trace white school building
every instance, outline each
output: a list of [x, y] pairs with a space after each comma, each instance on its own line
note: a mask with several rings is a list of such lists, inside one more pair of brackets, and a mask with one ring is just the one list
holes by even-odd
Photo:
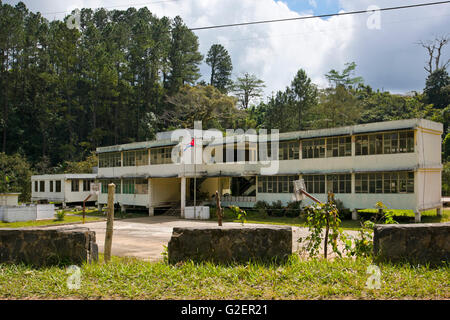
[[61, 203], [64, 208], [66, 204], [77, 203], [82, 203], [91, 193], [91, 196], [88, 201], [93, 202], [97, 202], [97, 195], [90, 192], [91, 188], [91, 184], [95, 181], [97, 174], [50, 174], [48, 175], [33, 175], [31, 178], [31, 186], [32, 192], [31, 197], [31, 201], [35, 202], [40, 201], [44, 201], [57, 203]]
[[[208, 133], [200, 130], [196, 133], [194, 146], [173, 139], [173, 132], [160, 133], [156, 140], [96, 148], [99, 158], [97, 179], [102, 185], [98, 200], [99, 204], [107, 204], [107, 184], [113, 182], [116, 186], [115, 201], [123, 207], [146, 207], [152, 216], [156, 207], [175, 207], [183, 217], [186, 206], [192, 204], [195, 196], [196, 204], [213, 202], [215, 191], [219, 191], [223, 206], [232, 205], [243, 207], [253, 207], [257, 201], [273, 201], [280, 200], [285, 204], [293, 199], [293, 180], [304, 179], [307, 191], [320, 200], [325, 202], [329, 190], [349, 209], [373, 208], [379, 200], [392, 209], [412, 209], [416, 214], [416, 221], [420, 221], [420, 211], [435, 209], [441, 214], [441, 136], [443, 132], [443, 124], [423, 119], [408, 119], [335, 128], [279, 133], [278, 148], [274, 149], [276, 142], [270, 132], [262, 138], [250, 133], [230, 135], [223, 141], [207, 139]], [[268, 140], [267, 153], [277, 161], [267, 162], [261, 161], [260, 140]], [[184, 163], [174, 163], [172, 153], [184, 159]], [[191, 159], [195, 153], [195, 164], [186, 162], [187, 158]], [[275, 163], [276, 170], [268, 170]], [[304, 200], [304, 205], [310, 204], [309, 200]]]

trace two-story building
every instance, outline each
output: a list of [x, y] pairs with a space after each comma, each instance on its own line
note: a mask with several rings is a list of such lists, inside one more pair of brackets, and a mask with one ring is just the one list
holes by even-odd
[[410, 209], [416, 211], [416, 221], [420, 221], [420, 211], [435, 209], [441, 214], [441, 136], [443, 132], [443, 124], [421, 119], [409, 119], [316, 130], [281, 133], [277, 136], [251, 133], [228, 135], [224, 138], [213, 140], [207, 132], [201, 130], [193, 131], [192, 143], [180, 142], [179, 135], [172, 132], [161, 133], [156, 140], [97, 148], [99, 163], [97, 179], [103, 185], [97, 201], [101, 204], [107, 204], [107, 183], [114, 182], [116, 186], [116, 200], [122, 207], [135, 206], [146, 207], [153, 216], [155, 208], [164, 207], [179, 208], [182, 217], [187, 203], [191, 205], [194, 197], [198, 205], [201, 201], [212, 201], [217, 189], [224, 206], [235, 204], [241, 207], [252, 207], [259, 200], [270, 202], [280, 200], [285, 203], [293, 200], [293, 181], [302, 178], [305, 182], [307, 191], [322, 201], [326, 201], [328, 191], [332, 191], [345, 206], [351, 209], [373, 208], [379, 200], [392, 209]]

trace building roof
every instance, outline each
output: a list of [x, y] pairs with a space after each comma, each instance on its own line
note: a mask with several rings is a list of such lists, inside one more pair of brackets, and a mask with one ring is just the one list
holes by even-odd
[[[399, 120], [361, 124], [350, 126], [311, 130], [287, 132], [279, 134], [279, 141], [283, 141], [315, 138], [341, 136], [396, 130], [400, 130], [415, 129], [419, 127], [424, 128], [438, 132], [443, 132], [443, 124], [424, 119], [407, 119], [405, 120]], [[148, 141], [103, 147], [96, 148], [97, 153], [117, 152], [129, 150], [145, 149], [150, 148], [176, 145], [180, 142], [166, 138], [174, 131], [168, 131], [166, 134], [158, 133], [158, 140]], [[233, 141], [238, 142], [244, 140], [257, 142], [257, 137], [251, 130], [244, 134], [239, 134], [227, 135], [227, 137], [233, 136]], [[269, 131], [267, 135], [259, 135], [260, 139], [271, 141], [271, 132]], [[217, 145], [227, 143], [225, 136], [223, 141], [212, 143], [208, 145]]]
[[41, 179], [43, 180], [54, 179], [59, 180], [84, 179], [95, 179], [97, 176], [97, 174], [47, 174], [43, 175], [32, 175], [31, 178], [33, 180]]

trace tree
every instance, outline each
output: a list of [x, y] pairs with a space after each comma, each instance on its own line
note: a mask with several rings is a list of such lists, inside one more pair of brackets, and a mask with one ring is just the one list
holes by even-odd
[[328, 80], [332, 86], [336, 87], [341, 86], [348, 88], [354, 86], [352, 85], [357, 85], [363, 82], [363, 77], [351, 77], [355, 73], [356, 65], [355, 61], [350, 63], [346, 63], [344, 69], [341, 73], [333, 69], [328, 72], [325, 76]]
[[450, 63], [450, 59], [443, 63], [441, 61], [442, 49], [448, 44], [450, 40], [450, 36], [441, 36], [437, 37], [433, 40], [424, 41], [420, 41], [417, 43], [427, 50], [428, 56], [428, 60], [426, 65], [424, 68], [428, 73], [430, 75], [435, 71], [439, 69], [445, 69], [448, 65]]
[[448, 73], [443, 67], [434, 71], [427, 77], [426, 84], [424, 91], [426, 98], [427, 103], [433, 104], [435, 108], [442, 109], [450, 105], [450, 77]]
[[296, 123], [293, 124], [292, 130], [303, 130], [307, 125], [307, 112], [313, 107], [317, 105], [318, 101], [318, 90], [316, 85], [312, 83], [311, 79], [307, 76], [306, 72], [301, 68], [296, 75], [291, 83], [290, 88], [287, 89], [287, 94], [289, 95], [292, 108], [292, 113], [296, 115]]
[[31, 176], [33, 173], [30, 166], [28, 162], [23, 156], [16, 154], [9, 156], [4, 153], [0, 153], [0, 193], [7, 192], [20, 192], [19, 200], [25, 202], [31, 200]]
[[198, 39], [194, 33], [193, 34], [183, 22], [180, 16], [176, 16], [173, 22], [171, 43], [168, 58], [170, 69], [167, 78], [167, 87], [170, 94], [172, 94], [179, 90], [184, 84], [194, 84], [196, 80], [200, 77], [199, 70], [199, 65], [203, 59], [203, 57], [198, 51], [199, 46]]
[[240, 104], [241, 108], [246, 110], [249, 108], [249, 104], [262, 97], [263, 89], [265, 86], [264, 81], [259, 79], [254, 75], [248, 73], [244, 73], [242, 77], [238, 77], [236, 81], [233, 86], [233, 92], [237, 97]]
[[211, 72], [210, 85], [211, 85], [219, 89], [221, 92], [226, 93], [229, 87], [232, 83], [231, 78], [230, 79], [233, 68], [231, 58], [226, 49], [220, 44], [213, 44], [210, 48], [207, 54], [206, 62], [211, 68]]
[[202, 121], [204, 128], [212, 128], [221, 129], [234, 128], [236, 123], [244, 118], [245, 114], [236, 108], [236, 99], [220, 92], [217, 88], [210, 86], [184, 86], [179, 93], [167, 98], [171, 106], [162, 117], [170, 123], [174, 127], [191, 128], [196, 120]]

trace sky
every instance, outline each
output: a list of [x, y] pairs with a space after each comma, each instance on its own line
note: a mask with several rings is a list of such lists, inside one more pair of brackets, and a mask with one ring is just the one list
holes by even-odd
[[[255, 75], [266, 83], [265, 96], [269, 95], [288, 86], [299, 69], [304, 69], [313, 82], [322, 88], [327, 85], [325, 74], [332, 69], [342, 70], [347, 62], [357, 63], [356, 75], [363, 77], [365, 83], [376, 89], [398, 93], [407, 93], [413, 91], [421, 91], [424, 87], [427, 74], [424, 68], [428, 53], [416, 42], [430, 40], [437, 36], [450, 35], [450, 3], [442, 5], [375, 13], [371, 11], [364, 14], [302, 20], [196, 31], [200, 44], [200, 52], [205, 56], [211, 44], [221, 44], [229, 51], [233, 65], [233, 80], [247, 72]], [[30, 10], [41, 12], [48, 20], [61, 19], [74, 9], [103, 7], [123, 10], [131, 6], [138, 8], [145, 6], [156, 15], [174, 17], [179, 14], [189, 28], [205, 26], [326, 14], [433, 2], [436, 0], [289, 0], [281, 1], [265, 0], [22, 0]], [[210, 68], [203, 62], [201, 69], [202, 79], [209, 82]], [[450, 58], [450, 44], [442, 54], [442, 62]], [[19, 1], [3, 0], [3, 3], [15, 4]]]

